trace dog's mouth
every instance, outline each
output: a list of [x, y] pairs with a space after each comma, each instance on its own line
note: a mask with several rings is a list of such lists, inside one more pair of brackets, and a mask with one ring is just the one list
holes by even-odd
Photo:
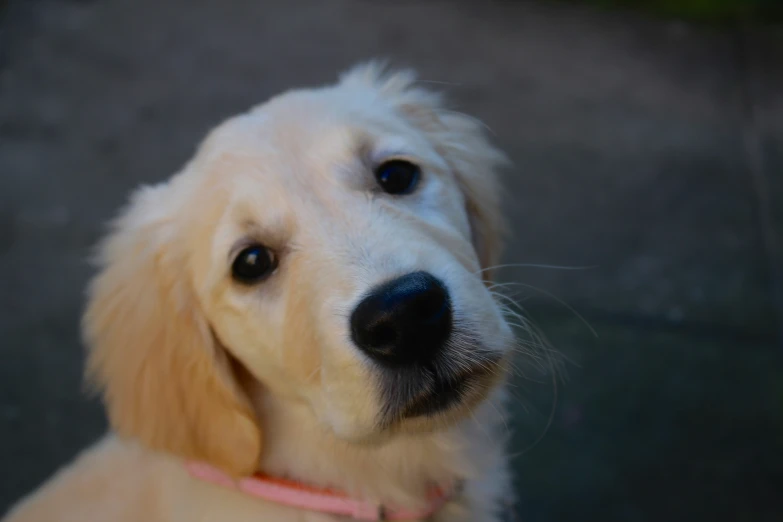
[[453, 361], [450, 365], [442, 362], [414, 369], [398, 370], [385, 376], [384, 387], [387, 400], [384, 417], [389, 422], [425, 417], [434, 417], [466, 406], [478, 401], [492, 385], [495, 376], [501, 373], [502, 356], [498, 354], [483, 354], [480, 361], [464, 365], [455, 372]]
[[403, 419], [424, 416], [431, 416], [444, 411], [458, 404], [462, 403], [471, 392], [476, 392], [481, 383], [482, 377], [486, 377], [486, 370], [482, 367], [478, 367], [457, 375], [439, 375], [437, 371], [431, 370], [433, 384], [404, 408], [402, 414]]

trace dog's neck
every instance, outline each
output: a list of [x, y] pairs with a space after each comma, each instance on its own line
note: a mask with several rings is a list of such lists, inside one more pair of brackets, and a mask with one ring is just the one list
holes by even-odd
[[387, 441], [376, 445], [353, 444], [340, 440], [320, 425], [307, 405], [260, 393], [255, 403], [264, 429], [264, 447], [259, 470], [271, 475], [296, 480], [312, 486], [335, 488], [357, 498], [402, 505], [418, 502], [433, 483], [445, 483], [454, 479], [468, 478], [480, 472], [483, 465], [481, 447], [497, 446], [500, 440], [490, 440], [493, 423], [487, 415], [487, 405], [475, 412], [473, 416], [448, 430], [432, 434], [398, 435]]

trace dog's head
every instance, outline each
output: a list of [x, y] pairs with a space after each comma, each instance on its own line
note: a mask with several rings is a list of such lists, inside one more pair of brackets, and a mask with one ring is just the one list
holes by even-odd
[[252, 472], [258, 463], [263, 431], [237, 372], [251, 376], [271, 397], [306, 403], [320, 423], [342, 440], [371, 442], [396, 433], [437, 429], [466, 414], [501, 378], [511, 343], [511, 332], [486, 286], [488, 270], [498, 259], [501, 223], [495, 169], [504, 158], [485, 138], [479, 122], [443, 108], [438, 96], [415, 86], [409, 73], [385, 74], [372, 64], [348, 72], [335, 87], [288, 92], [217, 127], [203, 143], [193, 160], [168, 182], [139, 190], [100, 249], [101, 270], [92, 283], [84, 324], [89, 351], [88, 376], [102, 390], [113, 429], [157, 449], [210, 462], [236, 474]]

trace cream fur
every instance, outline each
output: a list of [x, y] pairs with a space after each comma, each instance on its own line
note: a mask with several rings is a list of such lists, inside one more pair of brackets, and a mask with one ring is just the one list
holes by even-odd
[[[355, 496], [395, 505], [417, 506], [428, 483], [458, 477], [468, 479], [464, 495], [444, 508], [433, 520], [492, 522], [497, 518], [510, 493], [503, 439], [503, 364], [498, 365], [465, 405], [436, 419], [402, 420], [382, 430], [376, 422], [383, 403], [376, 386], [377, 371], [346, 339], [345, 315], [368, 288], [390, 277], [418, 269], [429, 270], [447, 282], [457, 315], [470, 320], [475, 338], [506, 362], [513, 342], [510, 328], [484, 285], [499, 254], [502, 225], [495, 169], [505, 157], [488, 143], [477, 121], [445, 109], [438, 96], [416, 86], [410, 73], [386, 74], [374, 63], [347, 72], [336, 86], [288, 92], [217, 127], [185, 168], [166, 183], [138, 190], [102, 245], [84, 319], [88, 379], [103, 396], [113, 431], [11, 510], [3, 522], [96, 521], [331, 521], [333, 517], [278, 506], [192, 479], [184, 472], [183, 459], [204, 460], [238, 476], [259, 470], [320, 486], [339, 488]], [[424, 173], [421, 188], [407, 199], [370, 195], [374, 181], [368, 165], [399, 156], [420, 164]], [[230, 255], [251, 239], [274, 250], [281, 264], [269, 280], [255, 287], [240, 287], [230, 279]], [[471, 346], [457, 347], [454, 364], [471, 364]]]

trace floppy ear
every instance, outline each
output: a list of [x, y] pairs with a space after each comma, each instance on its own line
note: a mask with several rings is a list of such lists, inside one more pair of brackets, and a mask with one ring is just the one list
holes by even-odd
[[415, 85], [415, 74], [408, 70], [385, 73], [383, 63], [371, 62], [354, 67], [341, 77], [342, 83], [368, 86], [376, 90], [382, 98], [391, 101], [400, 113], [429, 136], [430, 140], [449, 165], [461, 188], [466, 200], [466, 209], [470, 222], [473, 244], [480, 262], [484, 279], [489, 281], [502, 253], [502, 241], [505, 230], [501, 209], [501, 192], [498, 168], [509, 163], [507, 157], [487, 139], [484, 125], [474, 118], [445, 108], [442, 98], [439, 94]]
[[470, 223], [473, 243], [479, 258], [485, 280], [490, 281], [502, 255], [503, 237], [506, 229], [501, 208], [501, 192], [498, 168], [508, 162], [507, 157], [487, 140], [482, 123], [465, 115], [440, 110], [436, 112], [438, 125], [429, 132], [436, 146], [452, 169], [466, 199], [466, 208]]
[[254, 473], [259, 458], [261, 434], [247, 398], [236, 382], [228, 355], [217, 343], [194, 295], [188, 276], [187, 257], [174, 215], [166, 215], [171, 203], [166, 184], [138, 190], [128, 209], [122, 213], [99, 250], [100, 271], [89, 287], [87, 308], [82, 322], [88, 350], [87, 379], [102, 392], [111, 426], [120, 435], [137, 439], [150, 448], [190, 459], [206, 461], [236, 475]]

